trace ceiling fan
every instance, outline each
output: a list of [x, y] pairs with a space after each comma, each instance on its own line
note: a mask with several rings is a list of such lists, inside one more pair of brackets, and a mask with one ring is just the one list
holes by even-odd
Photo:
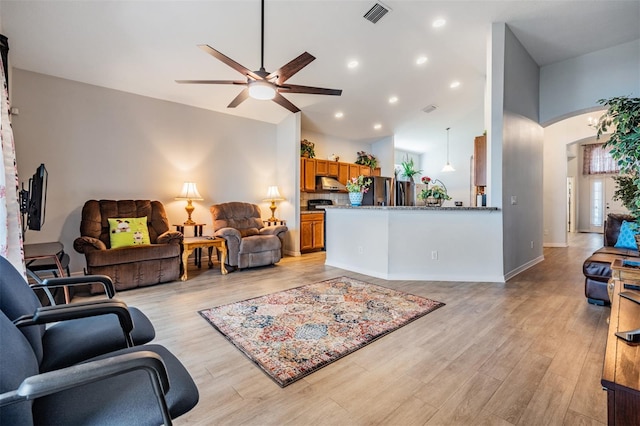
[[272, 100], [290, 111], [295, 113], [301, 110], [284, 97], [281, 93], [295, 93], [329, 95], [340, 96], [343, 91], [338, 89], [330, 89], [288, 84], [284, 83], [316, 58], [310, 54], [305, 52], [277, 70], [270, 73], [265, 70], [264, 65], [264, 0], [262, 0], [261, 23], [261, 68], [257, 71], [252, 71], [245, 67], [208, 45], [198, 45], [199, 48], [246, 76], [246, 81], [232, 80], [176, 80], [177, 83], [186, 84], [229, 84], [246, 86], [232, 101], [227, 108], [235, 108], [249, 97], [264, 100]]

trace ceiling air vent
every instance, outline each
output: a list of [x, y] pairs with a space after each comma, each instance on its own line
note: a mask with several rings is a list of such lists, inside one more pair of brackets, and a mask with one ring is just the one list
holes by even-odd
[[422, 111], [426, 113], [430, 113], [434, 111], [438, 108], [437, 105], [433, 104], [422, 109]]
[[375, 24], [384, 16], [390, 11], [390, 8], [380, 3], [376, 3], [364, 16], [364, 18], [371, 22]]

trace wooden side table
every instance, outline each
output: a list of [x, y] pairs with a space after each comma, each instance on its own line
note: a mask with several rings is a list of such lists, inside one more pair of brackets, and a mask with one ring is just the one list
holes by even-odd
[[284, 220], [268, 221], [270, 220], [263, 220], [263, 224], [266, 226], [285, 225], [286, 225], [286, 221]]
[[640, 268], [629, 267], [625, 266], [621, 259], [616, 259], [612, 264], [612, 278], [609, 284], [609, 288], [611, 300], [611, 311], [601, 384], [607, 390], [608, 420], [608, 425], [640, 425], [640, 354], [637, 343], [630, 343], [617, 336], [616, 333], [621, 333], [626, 336], [626, 332], [637, 330], [640, 326], [640, 303], [621, 296], [620, 293], [629, 293], [633, 298], [640, 299], [640, 292], [636, 289], [640, 284]]
[[228, 272], [225, 267], [225, 263], [227, 255], [226, 241], [222, 238], [216, 237], [185, 237], [183, 240], [183, 253], [182, 257], [183, 269], [183, 274], [181, 277], [182, 282], [187, 280], [187, 268], [189, 255], [196, 249], [208, 248], [209, 260], [208, 264], [209, 268], [212, 268], [213, 264], [211, 260], [211, 256], [213, 248], [217, 249], [220, 256], [219, 260], [220, 262], [220, 269], [222, 274], [226, 275]]
[[[198, 223], [193, 224], [173, 224], [177, 231], [182, 233], [186, 237], [185, 231], [185, 227], [193, 227], [193, 237], [201, 237], [203, 234], [203, 229], [206, 224]], [[195, 252], [195, 259], [194, 257], [195, 265], [199, 268], [201, 268], [201, 256], [202, 252], [201, 248], [197, 248]]]

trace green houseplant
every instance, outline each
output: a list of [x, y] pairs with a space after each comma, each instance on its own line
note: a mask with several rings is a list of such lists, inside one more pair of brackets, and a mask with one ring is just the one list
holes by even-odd
[[607, 106], [607, 111], [600, 117], [597, 127], [597, 135], [598, 139], [611, 128], [612, 130], [609, 140], [604, 144], [604, 148], [610, 148], [610, 153], [620, 168], [620, 175], [616, 179], [618, 187], [614, 196], [622, 202], [636, 219], [640, 218], [640, 98], [633, 98], [626, 96], [621, 96], [608, 99], [601, 99], [597, 102]]
[[364, 165], [369, 167], [373, 169], [377, 167], [377, 159], [375, 156], [364, 151], [359, 151], [361, 152], [357, 152], [357, 159], [354, 164]]
[[418, 170], [415, 168], [413, 158], [404, 157], [406, 158], [401, 163], [401, 169], [402, 167], [401, 174], [402, 176], [408, 178], [412, 182], [415, 175], [421, 174], [422, 170]]
[[314, 143], [309, 141], [305, 139], [304, 138], [301, 142], [301, 157], [312, 158], [316, 157], [315, 156], [315, 150], [314, 152], [315, 145]]
[[368, 191], [369, 187], [371, 184], [371, 179], [366, 179], [363, 175], [357, 176], [359, 177], [354, 177], [347, 181], [346, 186], [348, 193], [349, 199], [352, 206], [361, 206], [364, 194]]
[[432, 179], [428, 176], [424, 176], [420, 181], [427, 186], [418, 194], [418, 198], [424, 200], [426, 206], [441, 206], [445, 200], [449, 200], [452, 198], [448, 196], [446, 187], [443, 182], [437, 179]]

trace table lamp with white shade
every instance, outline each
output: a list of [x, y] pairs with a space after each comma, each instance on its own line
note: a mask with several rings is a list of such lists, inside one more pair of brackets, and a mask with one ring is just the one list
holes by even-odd
[[268, 187], [267, 196], [264, 201], [271, 201], [270, 209], [272, 213], [271, 217], [267, 220], [270, 222], [276, 222], [280, 220], [275, 217], [275, 212], [277, 208], [276, 201], [281, 201], [285, 199], [281, 197], [278, 188], [276, 185]]
[[187, 205], [185, 208], [186, 212], [187, 210], [188, 218], [184, 223], [184, 225], [193, 225], [196, 223], [190, 218], [195, 208], [192, 204], [192, 200], [204, 200], [199, 193], [195, 182], [184, 182], [182, 189], [180, 193], [176, 198], [176, 200], [187, 200]]

